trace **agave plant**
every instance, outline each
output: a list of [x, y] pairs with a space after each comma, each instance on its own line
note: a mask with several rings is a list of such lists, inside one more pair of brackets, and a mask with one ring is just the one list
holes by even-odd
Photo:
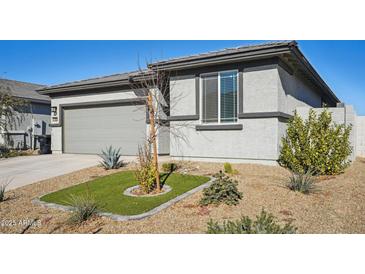
[[110, 146], [104, 150], [102, 150], [102, 154], [100, 156], [102, 159], [101, 163], [103, 167], [107, 170], [112, 169], [117, 169], [122, 166], [123, 162], [120, 159], [121, 155], [120, 150], [122, 149], [118, 148], [120, 149], [113, 148], [112, 146]]

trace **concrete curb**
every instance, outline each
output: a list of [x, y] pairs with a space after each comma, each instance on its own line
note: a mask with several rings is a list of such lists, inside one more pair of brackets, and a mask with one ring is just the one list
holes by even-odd
[[[176, 197], [144, 213], [136, 215], [121, 215], [104, 212], [98, 212], [97, 215], [111, 218], [112, 220], [119, 221], [140, 220], [154, 215], [167, 208], [187, 197], [201, 190], [210, 186], [216, 179], [211, 176], [209, 181]], [[56, 209], [64, 211], [71, 211], [74, 209], [70, 206], [66, 206], [52, 203], [48, 203], [40, 200], [41, 197], [34, 199], [31, 201], [35, 204], [50, 208]]]
[[172, 190], [173, 189], [169, 186], [165, 184], [161, 189], [165, 191], [160, 193], [150, 195], [146, 194], [147, 195], [139, 195], [133, 194], [133, 190], [138, 189], [139, 187], [139, 185], [134, 186], [126, 189], [123, 193], [123, 195], [127, 196], [136, 197], [151, 197], [160, 196], [166, 194]]

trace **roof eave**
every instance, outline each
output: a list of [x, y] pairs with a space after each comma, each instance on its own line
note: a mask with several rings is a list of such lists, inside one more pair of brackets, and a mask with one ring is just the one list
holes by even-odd
[[225, 55], [205, 57], [200, 57], [193, 60], [179, 61], [178, 60], [164, 63], [157, 63], [149, 64], [148, 67], [153, 70], [158, 70], [156, 69], [165, 70], [180, 70], [199, 67], [204, 66], [217, 65], [229, 62], [234, 62], [247, 61], [259, 59], [268, 58], [291, 52], [290, 51], [290, 47], [286, 45], [284, 46], [278, 46], [274, 48], [260, 49], [246, 52], [238, 53], [232, 53]]
[[94, 89], [98, 88], [107, 87], [122, 86], [130, 84], [130, 81], [127, 79], [124, 80], [112, 81], [101, 82], [88, 84], [76, 85], [61, 87], [50, 87], [37, 90], [40, 94], [44, 95], [48, 95], [56, 93], [63, 92], [78, 90], [83, 90]]
[[74, 91], [85, 90], [89, 90], [101, 88], [117, 87], [130, 86], [139, 82], [143, 80], [145, 80], [152, 79], [153, 75], [154, 74], [148, 73], [145, 74], [135, 75], [127, 77], [124, 79], [109, 81], [102, 81], [94, 83], [82, 84], [77, 84], [65, 86], [48, 87], [37, 90], [40, 94], [45, 95], [49, 95], [62, 92]]
[[329, 95], [335, 103], [340, 103], [341, 101], [340, 100], [326, 83], [321, 77], [299, 49], [298, 47], [293, 47], [292, 50], [292, 54], [300, 61], [302, 65], [307, 71], [315, 80], [317, 84], [323, 88], [327, 93], [328, 97]]

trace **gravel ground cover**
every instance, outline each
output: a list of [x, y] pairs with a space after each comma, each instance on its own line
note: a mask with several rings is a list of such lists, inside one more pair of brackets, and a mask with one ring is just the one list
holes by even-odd
[[[262, 208], [272, 213], [281, 221], [291, 221], [298, 229], [298, 233], [365, 233], [365, 158], [359, 158], [342, 174], [337, 176], [321, 177], [317, 183], [317, 192], [307, 195], [290, 191], [283, 186], [289, 172], [283, 168], [259, 165], [243, 164], [232, 166], [240, 172], [232, 177], [239, 181], [238, 189], [243, 192], [243, 198], [238, 206], [231, 207], [224, 205], [216, 206], [200, 207], [198, 203], [202, 193], [198, 192], [167, 209], [149, 218], [136, 221], [117, 222], [105, 217], [96, 217], [80, 225], [71, 225], [66, 223], [70, 213], [43, 207], [32, 203], [33, 199], [48, 193], [81, 183], [122, 170], [134, 169], [132, 164], [115, 171], [106, 171], [99, 167], [94, 167], [46, 180], [11, 191], [7, 195], [11, 198], [0, 204], [0, 233], [7, 233], [173, 233], [205, 233], [207, 222], [212, 219], [221, 221], [225, 219], [235, 219], [243, 215], [254, 217], [259, 214]], [[223, 168], [223, 164], [213, 163], [199, 163], [185, 162], [180, 172], [198, 175], [211, 175]]]

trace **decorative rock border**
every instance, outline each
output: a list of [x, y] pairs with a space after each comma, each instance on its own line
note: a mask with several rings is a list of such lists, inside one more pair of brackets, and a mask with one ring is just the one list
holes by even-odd
[[133, 190], [135, 190], [139, 188], [139, 185], [137, 185], [126, 189], [123, 193], [123, 195], [134, 197], [151, 197], [158, 196], [166, 194], [172, 190], [172, 188], [170, 186], [166, 185], [164, 185], [162, 189], [164, 191], [159, 193], [154, 194], [150, 194], [140, 195], [133, 194]]
[[[96, 213], [100, 216], [110, 217], [112, 220], [119, 221], [140, 220], [154, 215], [163, 210], [171, 206], [181, 200], [201, 190], [210, 186], [216, 179], [212, 177], [208, 182], [201, 185], [182, 194], [156, 207], [147, 212], [136, 215], [121, 215], [105, 212], [100, 212]], [[40, 198], [33, 199], [32, 202], [39, 205], [50, 208], [57, 209], [64, 211], [71, 211], [74, 209], [70, 206], [65, 206], [57, 204], [52, 203], [48, 203], [40, 200], [41, 196]]]

